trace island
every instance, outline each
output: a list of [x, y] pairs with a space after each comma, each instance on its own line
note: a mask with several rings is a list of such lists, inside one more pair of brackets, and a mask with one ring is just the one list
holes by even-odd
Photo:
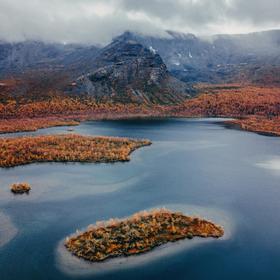
[[73, 134], [60, 134], [58, 135], [26, 136], [13, 138], [4, 138], [0, 139], [0, 167], [11, 167], [38, 162], [106, 162], [129, 161], [129, 156], [131, 152], [140, 147], [151, 145], [151, 141], [147, 140], [139, 140], [127, 138], [93, 136], [85, 136]]
[[223, 236], [224, 232], [223, 228], [211, 222], [195, 217], [186, 216], [182, 213], [178, 212], [173, 212], [167, 209], [157, 209], [155, 210], [139, 212], [124, 220], [112, 219], [107, 222], [100, 222], [95, 225], [89, 227], [85, 232], [77, 234], [71, 237], [66, 238], [65, 247], [74, 255], [85, 260], [93, 262], [99, 262], [109, 258], [134, 255], [150, 251], [154, 248], [169, 242], [174, 242], [186, 238], [191, 239], [194, 237], [200, 237], [205, 238], [209, 237], [216, 238]]
[[28, 194], [31, 189], [31, 187], [29, 183], [25, 183], [25, 182], [23, 183], [15, 183], [10, 186], [11, 192], [13, 192], [15, 194], [21, 194], [26, 193]]

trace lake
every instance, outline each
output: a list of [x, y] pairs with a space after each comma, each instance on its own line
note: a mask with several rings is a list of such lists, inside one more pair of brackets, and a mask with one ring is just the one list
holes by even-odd
[[[73, 134], [120, 136], [149, 139], [154, 143], [150, 146], [141, 148], [131, 154], [131, 162], [107, 164], [75, 163], [49, 163], [33, 164], [0, 170], [0, 280], [60, 279], [224, 279], [278, 279], [280, 260], [280, 223], [279, 219], [280, 207], [280, 138], [265, 136], [243, 131], [225, 128], [219, 119], [156, 119], [152, 120], [141, 120], [85, 122], [74, 128]], [[93, 266], [68, 255], [62, 250], [61, 241], [67, 236], [99, 220], [106, 220], [112, 217], [125, 217], [142, 210], [164, 206], [210, 219], [224, 226], [226, 234], [223, 239], [203, 241], [197, 238], [163, 246], [150, 253]], [[28, 181], [33, 187], [29, 195], [15, 196], [10, 193], [9, 185], [19, 181]], [[0, 137], [27, 135], [70, 133], [67, 127], [56, 127], [28, 133], [9, 134]]]

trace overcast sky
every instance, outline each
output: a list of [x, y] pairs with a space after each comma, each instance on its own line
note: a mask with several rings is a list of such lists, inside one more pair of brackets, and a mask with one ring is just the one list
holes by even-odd
[[104, 44], [110, 41], [112, 37], [117, 35], [126, 30], [130, 30], [152, 35], [165, 36], [164, 30], [172, 30], [203, 35], [221, 33], [244, 33], [261, 30], [280, 28], [280, 0], [0, 0], [0, 40], [17, 41], [27, 39], [32, 39], [50, 41], [69, 42], [96, 43]]

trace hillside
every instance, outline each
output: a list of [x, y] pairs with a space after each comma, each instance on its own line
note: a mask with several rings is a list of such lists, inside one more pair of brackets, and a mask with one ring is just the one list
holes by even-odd
[[[75, 125], [79, 121], [90, 119], [115, 119], [133, 117], [164, 117], [168, 116], [183, 117], [203, 116], [208, 117], [229, 117], [242, 118], [234, 123], [247, 130], [262, 131], [274, 134], [280, 134], [279, 122], [280, 104], [279, 79], [280, 75], [279, 46], [280, 39], [279, 30], [241, 35], [220, 35], [201, 39], [191, 34], [182, 34], [169, 31], [168, 38], [156, 38], [127, 32], [117, 37], [108, 45], [102, 48], [92, 46], [51, 44], [36, 42], [27, 42], [11, 44], [0, 43], [0, 59], [1, 75], [7, 77], [0, 80], [0, 113], [1, 119], [0, 132], [31, 130], [56, 125]], [[210, 81], [202, 84], [197, 81]], [[225, 84], [230, 81], [235, 83]]]
[[186, 82], [205, 82], [212, 83], [247, 82], [263, 84], [280, 84], [280, 30], [268, 31], [237, 35], [218, 35], [203, 37], [199, 37], [192, 34], [187, 34], [170, 31], [167, 31], [167, 38], [162, 38], [152, 37], [134, 33], [128, 32], [125, 35], [132, 38], [153, 49], [160, 54], [171, 73], [180, 79]]
[[0, 79], [7, 78], [13, 76], [18, 76], [27, 75], [29, 71], [39, 70], [46, 72], [52, 72], [56, 71], [76, 74], [83, 73], [92, 63], [99, 49], [98, 47], [92, 46], [73, 44], [48, 43], [37, 41], [30, 41], [11, 43], [0, 41]]
[[75, 82], [71, 92], [79, 93], [85, 93], [99, 101], [109, 101], [125, 103], [172, 104], [182, 102], [191, 92], [191, 88], [182, 82], [171, 76], [166, 66], [160, 56], [153, 51], [146, 48], [141, 44], [133, 40], [120, 36], [102, 50], [97, 56], [92, 66], [92, 71], [79, 77]]
[[[203, 37], [171, 31], [166, 31], [166, 37], [154, 37], [130, 32], [126, 32], [120, 35], [117, 40], [129, 40], [137, 42], [141, 44], [148, 49], [155, 52], [160, 55], [169, 72], [177, 78], [185, 82], [190, 83], [204, 82], [211, 83], [229, 83], [238, 82], [280, 85], [280, 30], [272, 30], [268, 31], [237, 35], [218, 35]], [[6, 78], [12, 75], [26, 74], [30, 70], [58, 71], [68, 75], [73, 79], [78, 76], [92, 71], [96, 56], [101, 55], [105, 47], [97, 46], [70, 44], [47, 43], [35, 41], [30, 41], [14, 43], [9, 43], [1, 41], [0, 44], [0, 79]]]

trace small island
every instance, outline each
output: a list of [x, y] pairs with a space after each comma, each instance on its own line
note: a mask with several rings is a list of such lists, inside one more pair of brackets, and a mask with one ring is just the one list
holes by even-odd
[[131, 152], [140, 147], [151, 145], [150, 140], [139, 140], [126, 138], [93, 136], [86, 136], [71, 134], [66, 135], [47, 135], [27, 137], [28, 136], [13, 138], [4, 138], [0, 139], [0, 167], [11, 167], [38, 162], [105, 162], [128, 161]]
[[25, 183], [15, 183], [10, 186], [11, 192], [13, 192], [15, 194], [21, 194], [26, 193], [28, 194], [31, 189], [31, 188], [30, 184], [23, 182]]
[[139, 212], [124, 220], [112, 219], [107, 222], [100, 222], [93, 226], [89, 226], [85, 232], [67, 238], [65, 242], [65, 246], [73, 255], [91, 262], [99, 262], [109, 258], [139, 254], [149, 251], [156, 247], [169, 242], [174, 242], [181, 239], [197, 237], [208, 238], [206, 237], [218, 238], [224, 235], [224, 230], [219, 226], [211, 222], [195, 217], [190, 217], [178, 212], [172, 212], [166, 209], [159, 209], [157, 210]]

